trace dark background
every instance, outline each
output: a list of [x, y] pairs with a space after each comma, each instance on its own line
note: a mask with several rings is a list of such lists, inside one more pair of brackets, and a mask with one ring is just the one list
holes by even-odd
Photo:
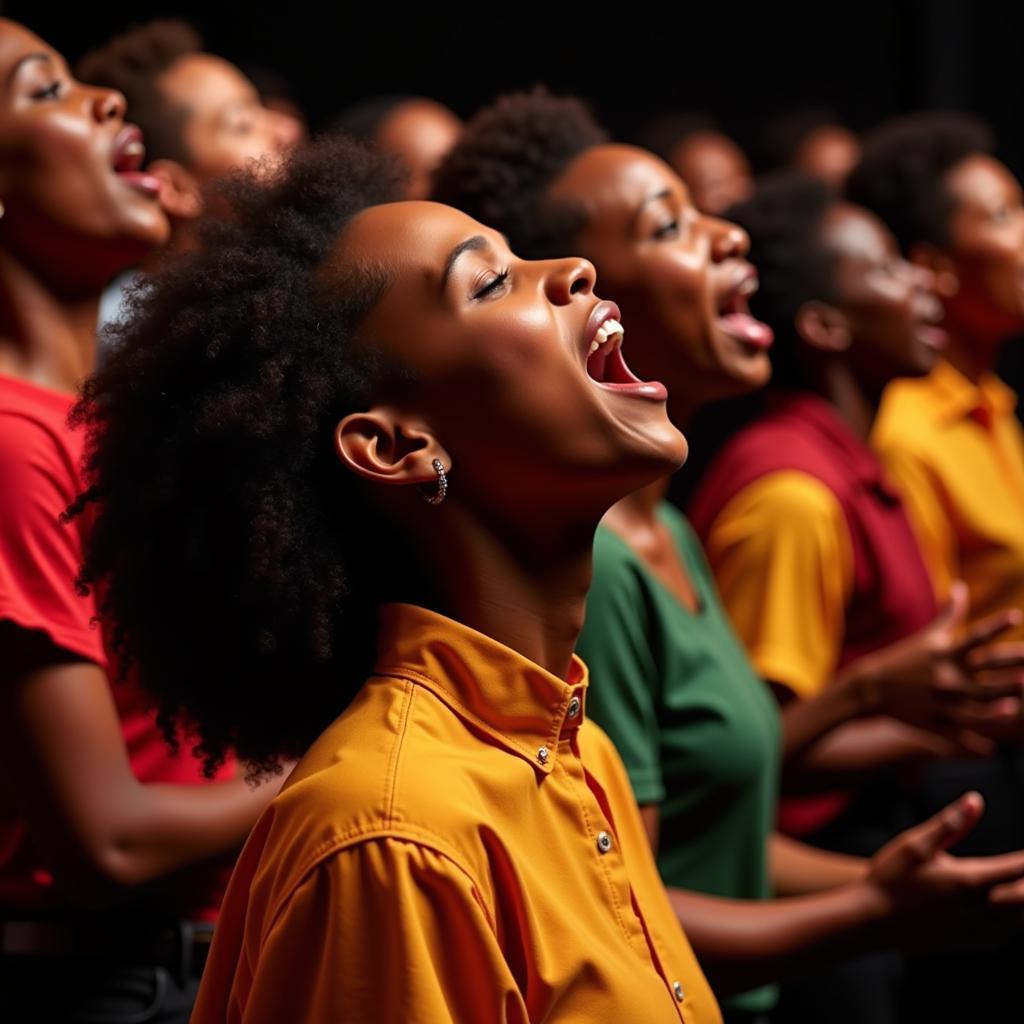
[[300, 0], [258, 8], [209, 2], [167, 5], [28, 2], [3, 3], [4, 13], [27, 24], [72, 60], [117, 30], [160, 14], [185, 16], [205, 34], [208, 48], [242, 65], [261, 64], [285, 73], [315, 123], [351, 100], [381, 92], [410, 92], [434, 96], [465, 116], [500, 91], [544, 81], [554, 89], [584, 94], [615, 133], [625, 138], [643, 117], [668, 109], [711, 110], [744, 142], [767, 116], [800, 107], [832, 107], [855, 128], [867, 128], [889, 114], [923, 107], [950, 106], [982, 114], [995, 126], [1005, 158], [1019, 173], [1024, 165], [1024, 123], [1020, 104], [1024, 75], [1024, 4], [983, 0], [865, 0], [849, 3], [729, 3], [647, 5], [630, 0], [617, 4], [546, 3], [412, 4], [405, 11], [383, 0], [366, 4], [316, 4]]

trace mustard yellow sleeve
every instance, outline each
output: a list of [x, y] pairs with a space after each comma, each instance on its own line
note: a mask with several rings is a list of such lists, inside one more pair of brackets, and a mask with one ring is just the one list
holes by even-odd
[[948, 513], [943, 504], [939, 486], [930, 468], [912, 452], [896, 448], [887, 448], [879, 452], [887, 473], [900, 492], [935, 590], [937, 600], [941, 603], [948, 595], [951, 582], [960, 576], [957, 538]]
[[251, 981], [242, 1006], [233, 1000], [227, 1020], [247, 1024], [322, 1024], [346, 1021], [437, 1024], [526, 1024], [528, 1016], [523, 999], [497, 941], [494, 925], [472, 880], [449, 858], [419, 843], [387, 837], [361, 841], [328, 857], [296, 888], [271, 924], [253, 962], [248, 965]]
[[706, 552], [725, 607], [760, 676], [784, 685], [801, 697], [813, 696], [829, 682], [836, 668], [844, 636], [845, 611], [853, 586], [853, 554], [847, 526], [837, 499], [825, 485], [809, 475], [796, 471], [781, 471], [764, 476], [737, 494], [721, 511], [706, 536]]

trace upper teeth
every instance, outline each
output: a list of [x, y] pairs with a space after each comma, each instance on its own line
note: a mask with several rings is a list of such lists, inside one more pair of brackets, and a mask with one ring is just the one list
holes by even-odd
[[137, 140], [132, 140], [125, 144], [123, 148], [123, 155], [130, 156], [144, 155], [144, 148], [143, 143]]
[[624, 335], [624, 330], [621, 324], [615, 318], [609, 318], [602, 323], [598, 329], [594, 339], [591, 344], [588, 355], [592, 354], [597, 350], [599, 346], [607, 342], [615, 334]]
[[744, 280], [740, 285], [737, 292], [741, 295], [748, 296], [757, 291], [758, 287], [758, 278], [752, 275]]

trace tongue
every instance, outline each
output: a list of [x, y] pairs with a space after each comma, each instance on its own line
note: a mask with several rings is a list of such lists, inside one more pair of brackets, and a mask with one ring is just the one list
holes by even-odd
[[768, 325], [756, 319], [748, 313], [735, 312], [725, 314], [718, 319], [721, 327], [729, 336], [760, 349], [767, 349], [772, 345], [774, 338], [772, 330]]

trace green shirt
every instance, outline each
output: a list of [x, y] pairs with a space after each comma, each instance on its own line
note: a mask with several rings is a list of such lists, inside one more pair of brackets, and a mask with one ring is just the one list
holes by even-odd
[[[720, 604], [700, 544], [685, 518], [665, 501], [657, 513], [674, 537], [699, 599], [700, 610], [691, 613], [620, 537], [602, 526], [596, 533], [594, 552], [594, 579], [587, 601], [586, 620], [576, 648], [591, 672], [586, 712], [608, 732], [625, 762], [638, 803], [660, 805], [659, 869], [666, 885], [738, 899], [762, 899], [771, 896], [766, 843], [775, 821], [781, 753], [781, 732], [777, 704], [765, 684], [757, 677]], [[727, 1002], [730, 1006], [766, 1011], [774, 1004], [775, 990], [768, 986]]]

